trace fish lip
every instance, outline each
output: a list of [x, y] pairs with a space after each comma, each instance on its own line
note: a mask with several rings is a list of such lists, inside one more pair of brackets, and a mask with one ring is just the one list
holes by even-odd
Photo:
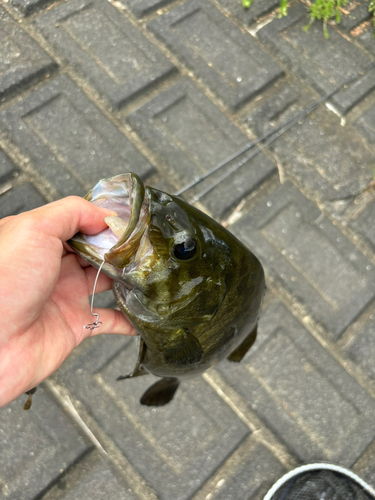
[[149, 216], [149, 201], [148, 196], [145, 196], [145, 189], [142, 181], [136, 174], [130, 173], [125, 173], [108, 179], [104, 179], [98, 182], [94, 187], [84, 198], [89, 201], [99, 206], [116, 210], [116, 200], [123, 202], [130, 207], [130, 215], [128, 225], [122, 237], [118, 240], [116, 244], [107, 249], [100, 249], [89, 243], [85, 234], [81, 233], [77, 233], [73, 238], [68, 241], [69, 246], [79, 255], [86, 260], [92, 265], [97, 268], [104, 262], [102, 269], [108, 275], [114, 279], [119, 277], [119, 273], [129, 262], [136, 251], [139, 241], [146, 229]]

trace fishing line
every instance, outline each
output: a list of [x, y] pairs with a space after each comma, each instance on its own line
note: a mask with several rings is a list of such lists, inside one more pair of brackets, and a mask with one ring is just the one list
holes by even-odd
[[99, 320], [99, 314], [93, 312], [94, 300], [96, 287], [100, 272], [101, 272], [102, 268], [105, 263], [104, 259], [99, 268], [94, 282], [92, 295], [91, 298], [91, 307], [90, 311], [92, 316], [96, 317], [95, 321], [92, 323], [88, 324], [83, 327], [83, 331], [86, 329], [93, 331], [93, 330], [102, 326], [102, 322], [100, 321]]
[[196, 178], [175, 193], [178, 196], [201, 182], [225, 166], [231, 161], [268, 138], [271, 140], [265, 142], [260, 148], [256, 150], [255, 154], [250, 155], [243, 161], [238, 162], [235, 167], [217, 180], [213, 185], [199, 193], [189, 203], [197, 201], [244, 164], [248, 160], [260, 153], [263, 148], [278, 138], [296, 123], [314, 110], [314, 109], [355, 80], [366, 75], [369, 71], [375, 67], [375, 62], [368, 66], [362, 71], [358, 72], [349, 78], [319, 99], [311, 104], [288, 120], [276, 127], [266, 132], [256, 139], [250, 142], [228, 157], [211, 169], [202, 175]]

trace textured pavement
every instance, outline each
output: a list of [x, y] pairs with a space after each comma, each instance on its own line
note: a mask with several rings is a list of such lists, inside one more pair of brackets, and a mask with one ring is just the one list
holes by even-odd
[[[256, 343], [239, 365], [225, 361], [202, 376], [182, 384], [173, 402], [163, 408], [149, 409], [138, 402], [153, 376], [117, 383], [116, 377], [132, 369], [136, 354], [132, 339], [115, 336], [99, 336], [84, 342], [52, 377], [37, 389], [30, 412], [23, 411], [26, 395], [0, 410], [0, 498], [16, 500], [188, 500], [260, 500], [279, 475], [301, 463], [324, 460], [350, 467], [375, 487], [375, 68], [371, 69], [319, 107], [202, 198], [196, 205], [222, 222], [258, 255], [266, 270], [268, 287]], [[277, 18], [278, 0], [255, 0], [252, 9], [243, 11], [240, 0], [74, 0], [51, 2], [47, 0], [1, 0], [0, 5], [0, 217], [19, 213], [71, 194], [83, 195], [101, 178], [133, 170], [151, 185], [174, 192], [252, 140], [284, 121], [374, 62], [375, 43], [365, 0], [349, 3], [340, 25], [328, 25], [329, 40], [324, 39], [321, 23], [315, 22], [307, 33], [302, 28], [309, 22], [304, 3], [292, 3], [288, 17]], [[220, 172], [185, 194], [187, 201], [218, 178]], [[111, 292], [97, 298], [96, 304], [114, 305]]]

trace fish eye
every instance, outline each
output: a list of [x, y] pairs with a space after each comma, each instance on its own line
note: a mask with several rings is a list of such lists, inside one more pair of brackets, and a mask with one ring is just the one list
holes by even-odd
[[186, 260], [190, 259], [196, 254], [197, 250], [196, 243], [194, 239], [190, 237], [187, 237], [184, 241], [175, 245], [173, 249], [173, 253], [176, 258], [180, 260]]

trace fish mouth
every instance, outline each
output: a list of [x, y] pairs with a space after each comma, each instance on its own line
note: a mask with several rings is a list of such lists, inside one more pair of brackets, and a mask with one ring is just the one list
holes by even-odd
[[105, 218], [108, 228], [94, 235], [88, 235], [78, 232], [68, 243], [72, 249], [96, 268], [103, 264], [103, 271], [112, 278], [118, 278], [124, 268], [132, 263], [139, 247], [142, 238], [148, 225], [149, 217], [149, 197], [145, 195], [145, 189], [141, 180], [136, 174], [128, 173], [99, 181], [95, 186], [84, 198], [98, 206], [115, 211], [119, 217], [111, 216]]

